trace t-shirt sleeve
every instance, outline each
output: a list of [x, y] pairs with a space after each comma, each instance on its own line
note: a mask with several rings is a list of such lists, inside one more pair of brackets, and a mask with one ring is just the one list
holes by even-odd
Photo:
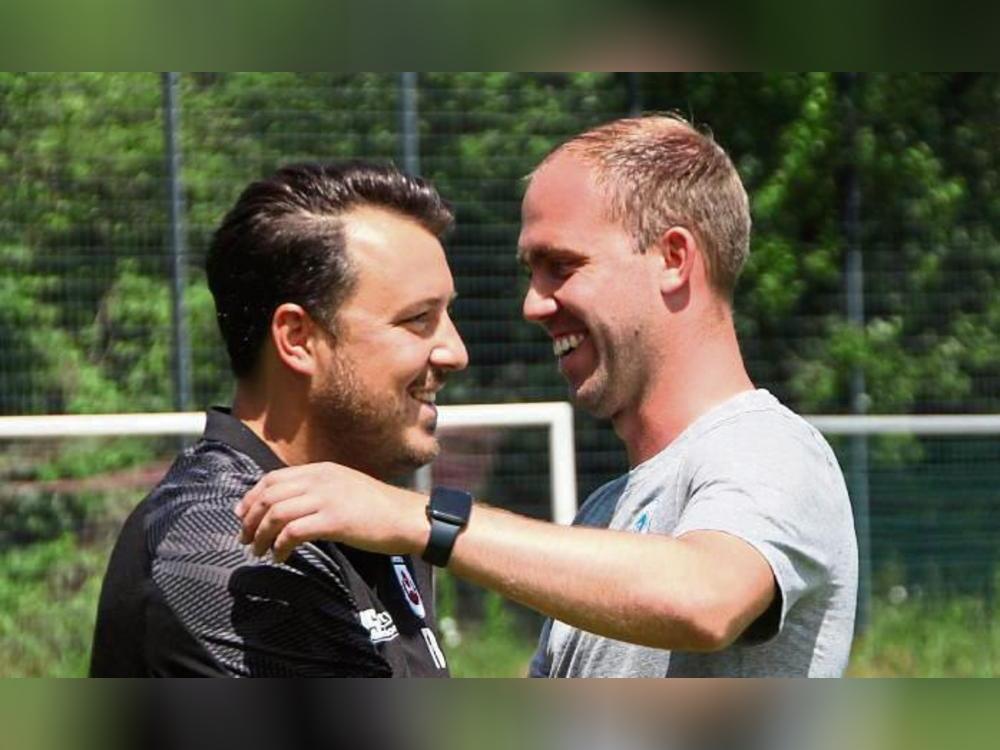
[[773, 606], [743, 633], [742, 642], [762, 643], [780, 633], [788, 613], [798, 601], [823, 585], [828, 579], [835, 551], [823, 531], [831, 526], [832, 515], [844, 512], [839, 502], [844, 496], [842, 476], [818, 445], [811, 444], [809, 435], [782, 434], [779, 428], [752, 434], [724, 429], [704, 440], [692, 450], [690, 495], [673, 535], [678, 537], [693, 531], [720, 531], [734, 536], [753, 546], [769, 563], [779, 592]]

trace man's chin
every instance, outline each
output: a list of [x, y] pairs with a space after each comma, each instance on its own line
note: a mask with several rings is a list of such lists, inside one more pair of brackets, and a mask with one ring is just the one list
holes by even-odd
[[440, 445], [438, 440], [431, 436], [424, 434], [419, 439], [408, 442], [402, 461], [405, 465], [404, 470], [415, 471], [434, 461], [440, 453]]
[[437, 452], [410, 453], [399, 457], [379, 470], [377, 478], [390, 483], [399, 483], [408, 484], [413, 474], [420, 469], [432, 463], [437, 456]]
[[575, 388], [571, 385], [569, 391], [570, 401], [578, 408], [597, 418], [602, 419], [610, 418], [614, 412], [605, 396], [606, 389], [596, 387], [590, 382], [584, 382], [580, 387]]

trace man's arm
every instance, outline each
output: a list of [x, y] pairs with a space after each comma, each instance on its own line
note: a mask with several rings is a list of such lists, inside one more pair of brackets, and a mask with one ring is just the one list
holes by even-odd
[[[707, 652], [728, 646], [772, 603], [776, 590], [773, 574], [765, 558], [747, 542], [722, 532], [696, 531], [679, 538], [578, 527], [565, 527], [535, 520], [478, 504], [456, 542], [449, 567], [456, 574], [575, 627], [616, 639], [655, 647]], [[384, 484], [348, 468], [332, 464], [316, 464], [275, 471], [265, 477], [236, 508], [244, 527], [243, 539], [260, 555], [273, 546], [276, 558], [283, 559], [297, 544], [322, 537], [379, 553], [419, 555], [428, 541], [429, 525], [425, 514], [426, 496]]]

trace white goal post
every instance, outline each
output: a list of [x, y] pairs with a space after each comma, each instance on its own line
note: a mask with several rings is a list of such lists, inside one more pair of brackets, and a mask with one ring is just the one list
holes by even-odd
[[[539, 427], [548, 428], [551, 507], [551, 518], [557, 523], [570, 524], [578, 510], [572, 406], [565, 402], [539, 402], [477, 405], [447, 405], [439, 407], [439, 430], [448, 432], [474, 427], [503, 427], [508, 428]], [[166, 413], [23, 416], [0, 417], [0, 439], [25, 439], [143, 435], [198, 435], [204, 431], [205, 412], [174, 412]], [[429, 477], [425, 474], [418, 474], [417, 485], [427, 485]]]
[[[444, 431], [475, 427], [544, 427], [548, 429], [551, 503], [553, 521], [566, 524], [571, 522], [577, 510], [577, 491], [572, 407], [565, 401], [476, 405], [439, 406], [439, 428]], [[23, 416], [0, 417], [0, 440], [14, 439], [141, 435], [198, 435], [204, 430], [205, 415], [202, 411], [178, 413]], [[806, 415], [806, 419], [827, 435], [887, 434], [950, 435], [981, 435], [1000, 434], [1000, 414], [986, 415]], [[417, 485], [426, 488], [430, 475], [423, 469], [417, 478]]]
[[940, 435], [952, 435], [956, 436], [1000, 434], [1000, 414], [975, 415], [961, 414], [943, 414], [939, 415], [820, 415], [804, 416], [821, 432], [828, 435], [865, 435], [888, 434]]

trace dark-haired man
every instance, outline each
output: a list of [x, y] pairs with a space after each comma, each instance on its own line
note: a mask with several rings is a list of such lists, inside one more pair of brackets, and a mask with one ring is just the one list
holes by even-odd
[[437, 455], [435, 398], [448, 373], [465, 368], [468, 354], [447, 312], [455, 290], [439, 237], [452, 222], [451, 212], [430, 185], [388, 167], [355, 163], [339, 167], [311, 165], [291, 166], [247, 187], [216, 233], [207, 258], [208, 281], [237, 384], [232, 409], [211, 409], [203, 438], [181, 454], [162, 481], [128, 518], [111, 558], [100, 600], [91, 667], [92, 675], [376, 676], [447, 675], [446, 663], [435, 639], [427, 564], [403, 555], [385, 556], [326, 542], [306, 545], [284, 562], [253, 557], [238, 542], [239, 527], [231, 508], [266, 471], [318, 461], [335, 461], [387, 481], [431, 461]]
[[237, 508], [255, 550], [284, 557], [303, 539], [334, 539], [377, 552], [424, 553], [473, 581], [549, 615], [531, 674], [553, 676], [834, 676], [846, 667], [852, 637], [857, 579], [857, 549], [849, 500], [836, 459], [822, 436], [768, 393], [754, 388], [741, 358], [733, 321], [732, 292], [749, 250], [750, 217], [747, 196], [733, 164], [719, 145], [678, 117], [655, 116], [620, 120], [591, 130], [558, 147], [532, 174], [523, 202], [518, 254], [531, 275], [523, 316], [546, 329], [575, 403], [597, 416], [610, 419], [626, 449], [631, 471], [593, 492], [570, 529], [477, 505], [472, 510], [451, 501], [437, 512], [434, 501], [374, 480], [348, 468], [329, 465], [297, 467], [269, 474]]

